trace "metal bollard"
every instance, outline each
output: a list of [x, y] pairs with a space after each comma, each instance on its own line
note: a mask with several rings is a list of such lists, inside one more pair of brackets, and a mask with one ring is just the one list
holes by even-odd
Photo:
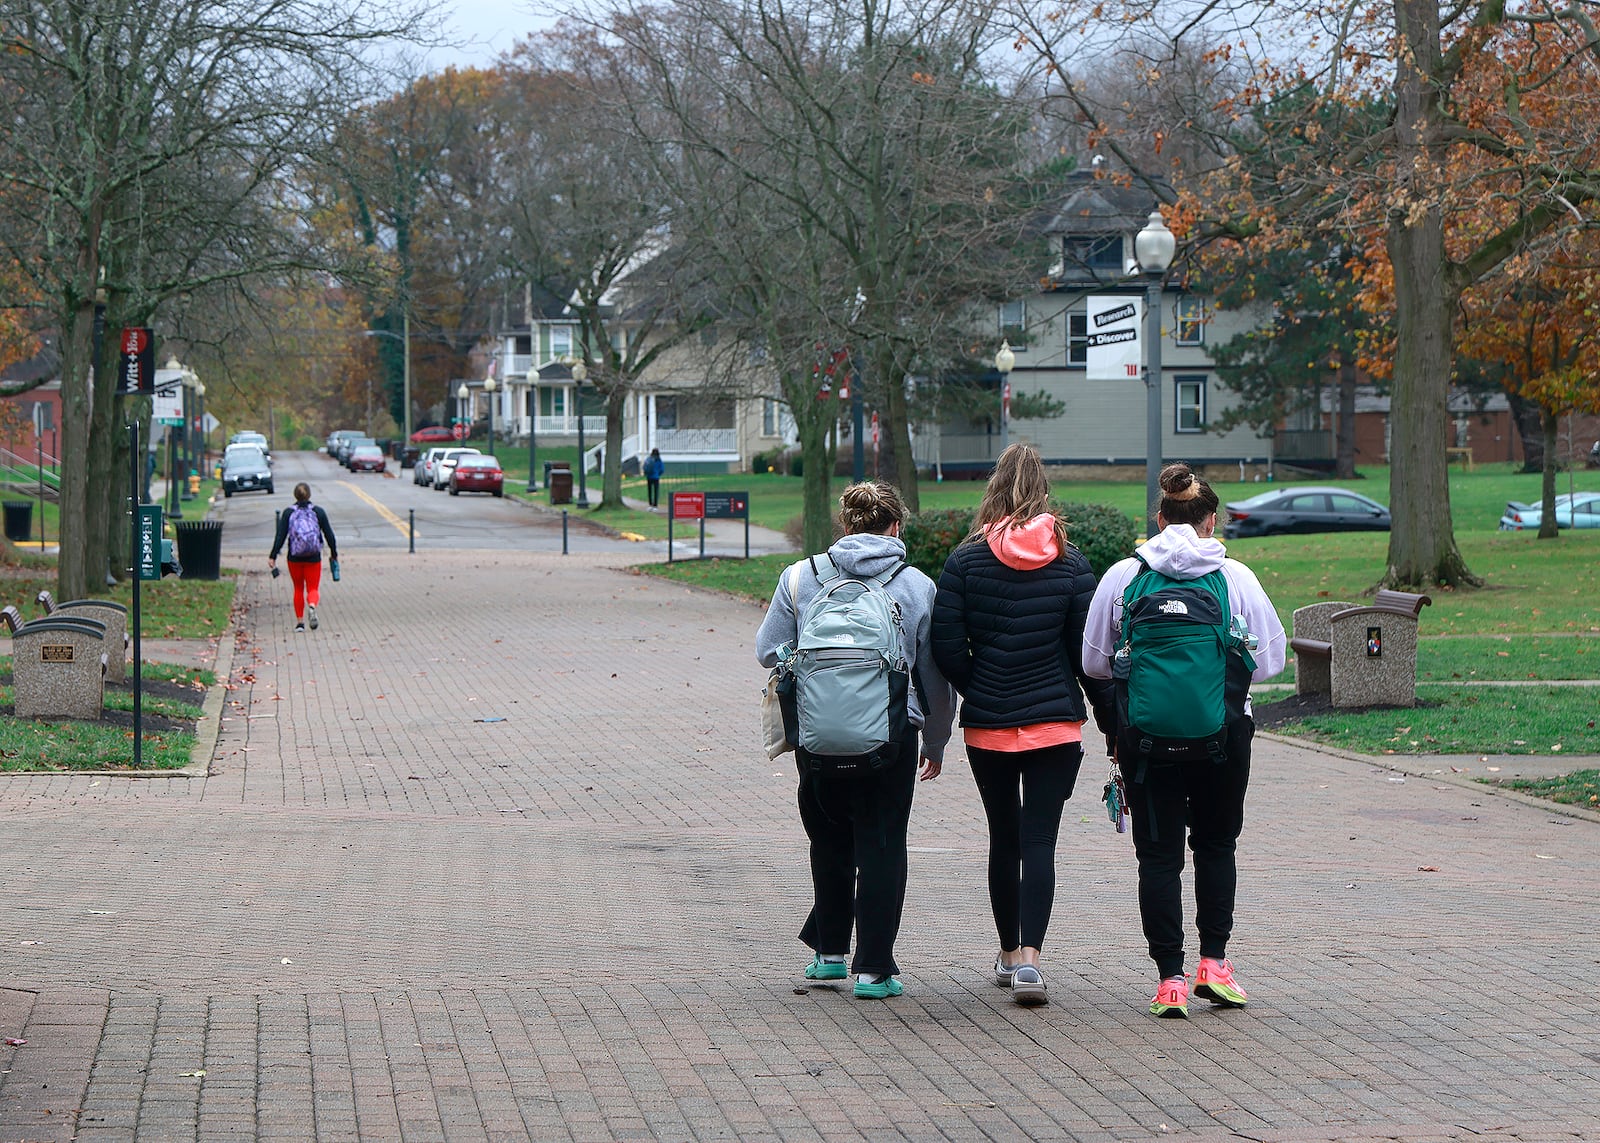
[[563, 508], [562, 515], [562, 555], [568, 555], [568, 510]]
[[409, 529], [408, 536], [408, 554], [415, 554], [415, 513], [414, 509], [408, 509], [408, 516]]

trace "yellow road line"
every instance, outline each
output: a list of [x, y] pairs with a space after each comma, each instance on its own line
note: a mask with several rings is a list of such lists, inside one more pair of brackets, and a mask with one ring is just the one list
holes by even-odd
[[341, 485], [349, 489], [370, 506], [385, 520], [391, 524], [404, 536], [410, 537], [411, 533], [407, 521], [402, 519], [369, 494], [354, 484], [348, 481], [339, 481]]

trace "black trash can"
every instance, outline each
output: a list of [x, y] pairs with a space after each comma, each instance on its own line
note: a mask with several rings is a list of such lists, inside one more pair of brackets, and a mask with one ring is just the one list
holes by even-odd
[[209, 520], [179, 521], [174, 524], [178, 556], [185, 578], [215, 580], [220, 579], [220, 552], [223, 521]]
[[31, 515], [34, 504], [30, 501], [9, 501], [3, 503], [4, 525], [4, 533], [7, 539], [16, 542], [29, 540], [31, 536]]

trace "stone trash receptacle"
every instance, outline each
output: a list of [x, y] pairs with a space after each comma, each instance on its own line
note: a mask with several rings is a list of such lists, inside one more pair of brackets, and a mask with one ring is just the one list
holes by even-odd
[[19, 718], [64, 718], [98, 720], [103, 713], [106, 625], [90, 618], [47, 617], [24, 624], [12, 633], [14, 713]]

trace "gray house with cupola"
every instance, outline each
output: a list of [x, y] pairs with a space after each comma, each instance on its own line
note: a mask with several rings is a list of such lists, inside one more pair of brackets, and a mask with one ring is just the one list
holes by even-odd
[[[1113, 380], [1090, 379], [1090, 299], [1124, 296], [1142, 310], [1147, 285], [1134, 260], [1134, 239], [1158, 204], [1149, 190], [1083, 171], [1043, 227], [1055, 258], [1036, 291], [987, 311], [988, 329], [979, 331], [997, 346], [1006, 339], [1015, 354], [1010, 381], [1014, 394], [1043, 392], [1066, 407], [1062, 416], [1044, 419], [1011, 419], [1007, 427], [1008, 441], [1026, 441], [1036, 446], [1048, 464], [1079, 470], [1085, 479], [1143, 474], [1147, 448], [1147, 391], [1142, 367]], [[1204, 294], [1189, 290], [1179, 269], [1168, 274], [1160, 293], [1162, 457], [1210, 466], [1239, 465], [1247, 472], [1270, 463], [1272, 440], [1244, 426], [1219, 434], [1207, 430], [1231, 396], [1220, 385], [1208, 348], [1270, 319], [1265, 307], [1252, 311], [1219, 311]], [[915, 441], [919, 466], [946, 477], [986, 475], [1001, 447], [1002, 431], [994, 419], [926, 425]]]

